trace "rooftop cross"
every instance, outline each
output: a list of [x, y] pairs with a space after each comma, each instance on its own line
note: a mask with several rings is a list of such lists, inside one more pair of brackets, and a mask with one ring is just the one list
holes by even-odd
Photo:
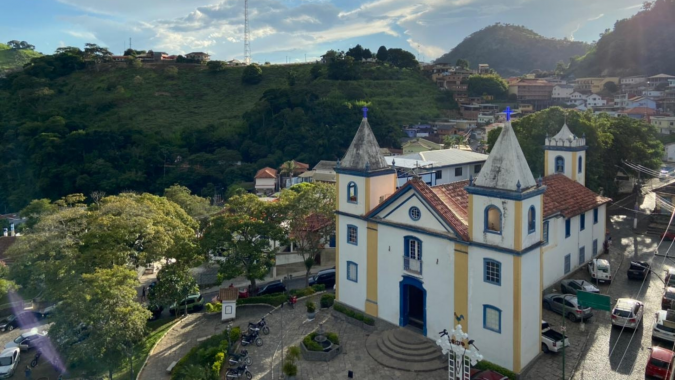
[[511, 107], [506, 107], [505, 114], [506, 112], [506, 120], [509, 121], [511, 120], [511, 112], [512, 112], [510, 108]]
[[362, 109], [363, 113], [363, 118], [366, 119], [367, 119], [367, 115], [368, 109], [367, 107], [363, 107]]

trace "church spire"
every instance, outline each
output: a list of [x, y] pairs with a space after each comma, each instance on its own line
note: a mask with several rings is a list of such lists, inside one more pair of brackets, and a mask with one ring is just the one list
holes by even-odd
[[507, 120], [484, 166], [480, 172], [474, 183], [475, 186], [503, 190], [516, 191], [520, 192], [537, 185], [535, 181], [512, 127], [510, 119], [510, 107], [506, 109]]
[[374, 171], [384, 169], [390, 169], [380, 151], [379, 145], [367, 120], [367, 113], [368, 109], [364, 107], [363, 110], [364, 116], [357, 132], [353, 140], [342, 161], [340, 161], [340, 169], [364, 171]]

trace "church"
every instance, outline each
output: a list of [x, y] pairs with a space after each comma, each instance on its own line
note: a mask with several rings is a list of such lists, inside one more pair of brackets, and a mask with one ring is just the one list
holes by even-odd
[[585, 187], [586, 146], [584, 137], [574, 136], [565, 123], [558, 134], [545, 140], [545, 176], [535, 180], [508, 119], [484, 166], [474, 179], [431, 187], [415, 177], [398, 188], [394, 165], [388, 165], [381, 153], [364, 108], [364, 117], [348, 150], [336, 168], [337, 213], [336, 234], [336, 296], [338, 301], [352, 308], [389, 323], [414, 330], [434, 340], [443, 329], [451, 330], [458, 322], [480, 348], [485, 359], [518, 373], [541, 351], [542, 291], [601, 253], [606, 232], [606, 205], [610, 201]]

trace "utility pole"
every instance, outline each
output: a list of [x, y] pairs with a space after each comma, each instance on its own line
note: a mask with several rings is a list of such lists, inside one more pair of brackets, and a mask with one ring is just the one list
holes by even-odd
[[132, 49], [132, 39], [130, 36], [129, 41], [129, 49]]
[[642, 171], [638, 170], [638, 177], [635, 189], [635, 196], [636, 198], [634, 207], [635, 215], [634, 213], [634, 217], [633, 230], [637, 229], [638, 215], [640, 196], [640, 182], [641, 172]]

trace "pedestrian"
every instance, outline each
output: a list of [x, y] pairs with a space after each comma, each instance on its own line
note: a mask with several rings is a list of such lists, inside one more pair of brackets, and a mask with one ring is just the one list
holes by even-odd
[[146, 300], [146, 287], [144, 286], [143, 285], [142, 292], [141, 300], [144, 301]]
[[608, 243], [611, 248], [612, 245], [612, 239], [611, 234], [608, 238]]
[[31, 374], [31, 368], [27, 365], [25, 369], [25, 375], [26, 379], [32, 379]]

